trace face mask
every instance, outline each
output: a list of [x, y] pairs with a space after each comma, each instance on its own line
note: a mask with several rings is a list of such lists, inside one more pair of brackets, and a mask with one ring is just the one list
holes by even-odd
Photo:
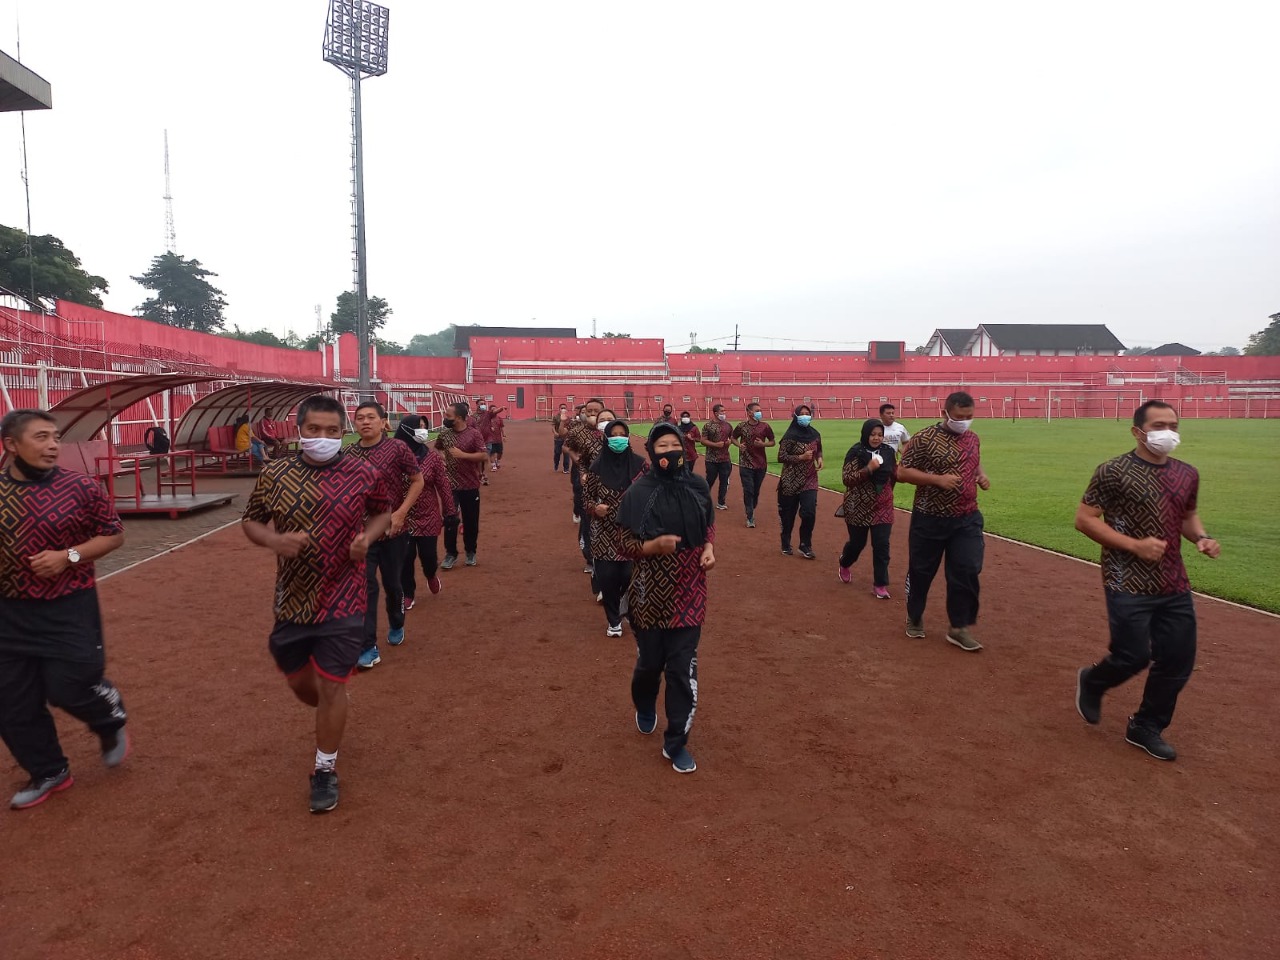
[[302, 452], [314, 461], [323, 463], [331, 460], [338, 455], [342, 444], [341, 438], [316, 437], [301, 437], [299, 443]]
[[56, 468], [48, 468], [46, 469], [38, 468], [28, 463], [15, 453], [13, 456], [14, 462], [21, 472], [29, 481], [42, 482], [50, 476]]
[[626, 436], [616, 436], [607, 438], [607, 443], [610, 450], [616, 453], [621, 453], [625, 451], [629, 448], [629, 438]]
[[754, 411], [751, 415], [753, 419], [757, 421], [761, 421], [763, 417], [763, 411]]
[[1144, 438], [1146, 447], [1155, 455], [1166, 456], [1173, 452], [1180, 443], [1180, 435], [1174, 430], [1155, 430], [1146, 432]]
[[810, 415], [800, 415], [796, 418], [798, 424], [803, 427], [806, 427], [810, 425], [812, 418]]
[[717, 414], [717, 419], [721, 422], [726, 422], [728, 418], [726, 414], [720, 413], [722, 414]]
[[672, 411], [670, 410], [664, 410], [663, 416], [666, 418], [670, 418], [672, 415]]
[[413, 431], [415, 440], [420, 443], [427, 443], [431, 437], [428, 429], [418, 428]]
[[597, 428], [602, 432], [607, 431], [608, 424], [612, 421], [606, 420], [599, 420], [597, 423]]
[[670, 473], [681, 466], [683, 462], [683, 455], [681, 451], [671, 451], [660, 454], [654, 454], [652, 459], [656, 468], [663, 471]]
[[947, 429], [956, 434], [965, 434], [970, 428], [971, 424], [971, 420], [955, 420], [948, 417], [947, 422]]
[[687, 417], [682, 417], [680, 420], [681, 424], [687, 425], [691, 423], [691, 418]]

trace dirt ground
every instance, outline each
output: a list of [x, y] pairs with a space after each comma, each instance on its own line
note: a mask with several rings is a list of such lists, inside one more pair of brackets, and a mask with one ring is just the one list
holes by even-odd
[[[0, 811], [0, 956], [7, 960], [103, 958], [899, 958], [1128, 958], [1271, 960], [1280, 955], [1280, 730], [1277, 619], [1201, 600], [1200, 662], [1168, 734], [1182, 756], [1162, 764], [1123, 742], [1124, 719], [1141, 697], [1136, 683], [1109, 696], [1100, 728], [1088, 728], [1073, 710], [1074, 671], [1104, 650], [1105, 617], [1097, 568], [990, 539], [977, 656], [945, 643], [941, 593], [934, 592], [923, 642], [905, 639], [900, 586], [889, 603], [871, 598], [866, 558], [848, 587], [834, 576], [843, 530], [834, 493], [821, 495], [816, 562], [778, 554], [776, 513], [762, 509], [757, 530], [744, 529], [737, 477], [720, 524], [692, 742], [698, 773], [679, 777], [634, 726], [628, 691], [634, 644], [608, 638], [578, 557], [566, 478], [549, 470], [545, 424], [511, 427], [506, 465], [484, 493], [478, 568], [447, 572], [444, 592], [409, 613], [408, 641], [351, 686], [352, 714], [340, 760], [342, 806], [325, 817], [306, 812], [312, 715], [292, 699], [266, 654], [274, 561], [231, 528], [103, 582], [111, 671], [127, 703], [137, 750], [122, 769], [104, 771], [86, 731], [59, 718], [78, 784], [30, 812]], [[130, 524], [131, 550], [175, 536], [165, 520]], [[893, 581], [904, 578], [907, 517], [894, 531]], [[6, 784], [23, 779], [6, 754], [0, 764]]]

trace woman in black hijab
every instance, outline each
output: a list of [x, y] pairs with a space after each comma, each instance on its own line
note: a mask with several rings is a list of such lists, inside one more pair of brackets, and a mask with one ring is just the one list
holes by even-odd
[[583, 505], [590, 522], [590, 554], [595, 573], [595, 583], [606, 613], [608, 637], [622, 637], [621, 600], [631, 578], [632, 562], [621, 550], [622, 530], [617, 521], [619, 505], [633, 482], [647, 467], [648, 461], [630, 447], [629, 425], [624, 420], [610, 419], [605, 430], [605, 446], [583, 475]]
[[687, 470], [691, 473], [695, 472], [696, 463], [698, 458], [697, 445], [702, 439], [699, 429], [693, 421], [690, 411], [684, 409], [680, 415], [677, 427], [680, 432], [684, 448], [685, 464]]
[[667, 725], [662, 753], [679, 773], [693, 773], [697, 766], [686, 745], [697, 704], [697, 650], [706, 610], [707, 572], [714, 567], [714, 507], [706, 481], [685, 468], [683, 435], [673, 424], [659, 423], [651, 431], [646, 446], [651, 468], [634, 481], [624, 495], [618, 511], [623, 554], [635, 560], [634, 573], [629, 592], [630, 618], [639, 651], [631, 683], [638, 730], [650, 735], [657, 727], [656, 700], [665, 673]]
[[812, 409], [805, 404], [795, 408], [793, 420], [778, 445], [778, 460], [782, 467], [778, 489], [778, 500], [781, 525], [781, 547], [783, 555], [792, 556], [791, 536], [797, 512], [800, 516], [799, 547], [800, 554], [807, 559], [816, 559], [812, 547], [812, 535], [816, 522], [818, 474], [823, 465], [821, 434], [811, 426]]
[[865, 548], [869, 533], [872, 545], [874, 595], [880, 599], [890, 599], [888, 588], [888, 570], [894, 507], [893, 491], [896, 480], [896, 453], [890, 445], [883, 442], [884, 427], [880, 419], [867, 419], [862, 426], [860, 441], [849, 449], [845, 459], [842, 476], [846, 490], [842, 512], [850, 535], [839, 560], [838, 577], [845, 584], [851, 583], [851, 568]]

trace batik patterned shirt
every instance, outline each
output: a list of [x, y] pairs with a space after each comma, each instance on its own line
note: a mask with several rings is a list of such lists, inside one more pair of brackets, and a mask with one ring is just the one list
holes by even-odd
[[366, 447], [357, 442], [346, 447], [345, 452], [356, 458], [363, 459], [375, 468], [381, 478], [392, 501], [392, 512], [399, 510], [403, 506], [412, 477], [419, 472], [418, 462], [408, 445], [396, 439], [383, 437], [376, 445]]
[[[843, 465], [842, 478], [846, 490], [843, 502], [844, 518], [847, 525], [865, 527], [894, 523], [894, 486], [896, 481], [892, 471], [883, 465], [874, 474], [867, 474], [854, 458]], [[876, 479], [886, 480], [881, 490], [876, 490]]]
[[1138, 540], [1156, 536], [1165, 541], [1168, 546], [1159, 562], [1148, 562], [1127, 551], [1102, 547], [1102, 572], [1106, 589], [1122, 593], [1145, 595], [1172, 595], [1187, 592], [1190, 587], [1181, 552], [1182, 526], [1186, 516], [1196, 510], [1198, 494], [1198, 470], [1182, 461], [1170, 459], [1163, 464], [1153, 464], [1131, 452], [1101, 464], [1095, 471], [1083, 497], [1085, 504], [1102, 510], [1105, 522], [1119, 533]]
[[278, 557], [274, 610], [278, 623], [313, 624], [364, 615], [367, 600], [365, 564], [350, 559], [350, 544], [364, 531], [369, 517], [391, 511], [391, 497], [380, 474], [365, 460], [345, 452], [326, 465], [312, 465], [298, 455], [271, 461], [261, 472], [242, 519], [272, 525], [278, 533], [305, 532], [311, 540], [295, 558]]
[[776, 438], [769, 423], [752, 419], [739, 424], [733, 429], [732, 438], [743, 444], [739, 457], [739, 465], [748, 469], [767, 469], [766, 447], [755, 445], [754, 441], [770, 442]]
[[[618, 508], [626, 490], [615, 490], [608, 486], [594, 473], [588, 471], [583, 474], [583, 496], [584, 506], [590, 516], [592, 558], [602, 560], [627, 560], [631, 558], [622, 552], [622, 530], [618, 523]], [[604, 518], [595, 516], [593, 508], [597, 504], [606, 506], [608, 512]], [[646, 461], [632, 480], [644, 474], [649, 467]]]
[[[805, 491], [818, 489], [818, 480], [817, 461], [822, 455], [822, 445], [820, 435], [816, 440], [808, 442], [785, 438], [778, 444], [778, 460], [782, 467], [779, 482], [779, 494], [786, 496], [795, 496]], [[814, 456], [808, 460], [799, 459], [807, 452], [811, 452]]]
[[916, 486], [913, 510], [922, 514], [939, 517], [959, 517], [971, 515], [978, 510], [977, 481], [980, 470], [980, 439], [971, 429], [958, 435], [939, 423], [918, 431], [899, 463], [900, 468], [910, 468], [936, 475], [959, 475], [963, 481], [959, 489], [930, 486]]
[[453, 490], [479, 489], [484, 473], [484, 460], [474, 459], [461, 459], [447, 455], [445, 451], [452, 448], [469, 453], [485, 453], [487, 445], [478, 429], [469, 425], [459, 433], [448, 427], [442, 428], [435, 443], [436, 448], [444, 456], [447, 474]]
[[433, 449], [425, 448], [424, 453], [418, 460], [419, 469], [423, 476], [424, 484], [423, 490], [411, 508], [406, 525], [406, 532], [412, 537], [436, 537], [441, 532], [444, 516], [456, 516], [457, 510], [443, 455]]
[[[718, 443], [728, 441], [732, 432], [730, 427], [727, 423], [714, 419], [704, 425], [701, 433], [703, 441], [709, 441]], [[730, 454], [728, 446], [721, 448], [706, 448], [705, 457], [708, 462], [719, 463], [731, 461]]]
[[86, 560], [71, 565], [53, 579], [37, 576], [30, 566], [30, 557], [48, 551], [65, 552], [98, 536], [113, 536], [123, 532], [123, 526], [112, 503], [99, 482], [80, 473], [57, 467], [42, 481], [19, 481], [12, 478], [7, 469], [0, 473], [0, 596], [11, 599], [55, 600], [95, 585], [94, 563]]
[[[705, 618], [708, 595], [706, 573], [701, 566], [702, 547], [680, 548], [674, 554], [646, 557], [642, 553], [643, 542], [629, 528], [620, 528], [620, 551], [626, 558], [634, 560], [633, 575], [628, 591], [629, 619], [633, 627], [639, 629], [678, 629], [703, 625]], [[707, 543], [715, 543], [715, 524], [711, 519], [707, 531]]]
[[589, 467], [600, 453], [604, 445], [604, 434], [596, 427], [579, 421], [569, 428], [564, 446], [578, 457], [577, 465], [580, 475], [585, 476], [589, 471]]

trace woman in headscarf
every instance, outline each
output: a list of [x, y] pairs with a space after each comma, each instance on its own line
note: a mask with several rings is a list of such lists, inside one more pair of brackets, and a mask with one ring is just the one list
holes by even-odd
[[445, 517], [456, 520], [457, 510], [443, 455], [427, 445], [430, 437], [426, 421], [417, 415], [404, 416], [397, 428], [394, 438], [407, 445], [418, 461], [424, 484], [422, 492], [412, 506], [406, 521], [407, 547], [402, 569], [401, 580], [405, 613], [414, 607], [416, 589], [415, 564], [420, 562], [431, 595], [438, 594], [443, 586], [438, 571], [438, 539]]
[[699, 429], [693, 422], [690, 411], [685, 410], [681, 412], [677, 426], [680, 433], [684, 450], [685, 465], [688, 472], [693, 473], [695, 469], [698, 456], [696, 444], [700, 443], [702, 439]]
[[842, 477], [846, 490], [843, 505], [843, 514], [848, 530], [849, 538], [839, 559], [838, 576], [843, 583], [851, 583], [851, 568], [865, 548], [869, 534], [872, 546], [874, 596], [880, 599], [890, 599], [888, 588], [888, 570], [894, 507], [893, 489], [896, 481], [896, 453], [890, 445], [884, 442], [884, 426], [879, 419], [867, 419], [862, 426], [860, 441], [848, 450], [844, 463]]
[[606, 615], [608, 637], [622, 637], [621, 600], [631, 578], [632, 562], [621, 550], [621, 529], [618, 524], [618, 508], [626, 491], [647, 467], [648, 461], [630, 447], [629, 425], [624, 420], [610, 419], [605, 429], [605, 445], [583, 476], [583, 493], [584, 507], [590, 520], [590, 550], [595, 572], [595, 581]]
[[697, 767], [686, 745], [697, 704], [697, 650], [706, 610], [707, 590], [706, 573], [714, 567], [714, 507], [706, 480], [685, 470], [683, 436], [675, 426], [661, 422], [652, 428], [646, 446], [651, 468], [632, 483], [623, 497], [617, 516], [621, 529], [621, 553], [636, 561], [628, 594], [630, 619], [637, 643], [638, 655], [631, 683], [638, 730], [650, 735], [657, 727], [656, 700], [665, 673], [667, 725], [662, 753], [679, 773], [692, 773]]
[[781, 550], [784, 555], [792, 556], [791, 537], [797, 511], [800, 517], [799, 552], [805, 559], [816, 559], [812, 547], [812, 535], [815, 525], [817, 504], [818, 474], [823, 465], [821, 434], [811, 426], [812, 408], [802, 404], [796, 408], [790, 425], [778, 445], [778, 458], [781, 468], [778, 490], [778, 501], [781, 524]]

